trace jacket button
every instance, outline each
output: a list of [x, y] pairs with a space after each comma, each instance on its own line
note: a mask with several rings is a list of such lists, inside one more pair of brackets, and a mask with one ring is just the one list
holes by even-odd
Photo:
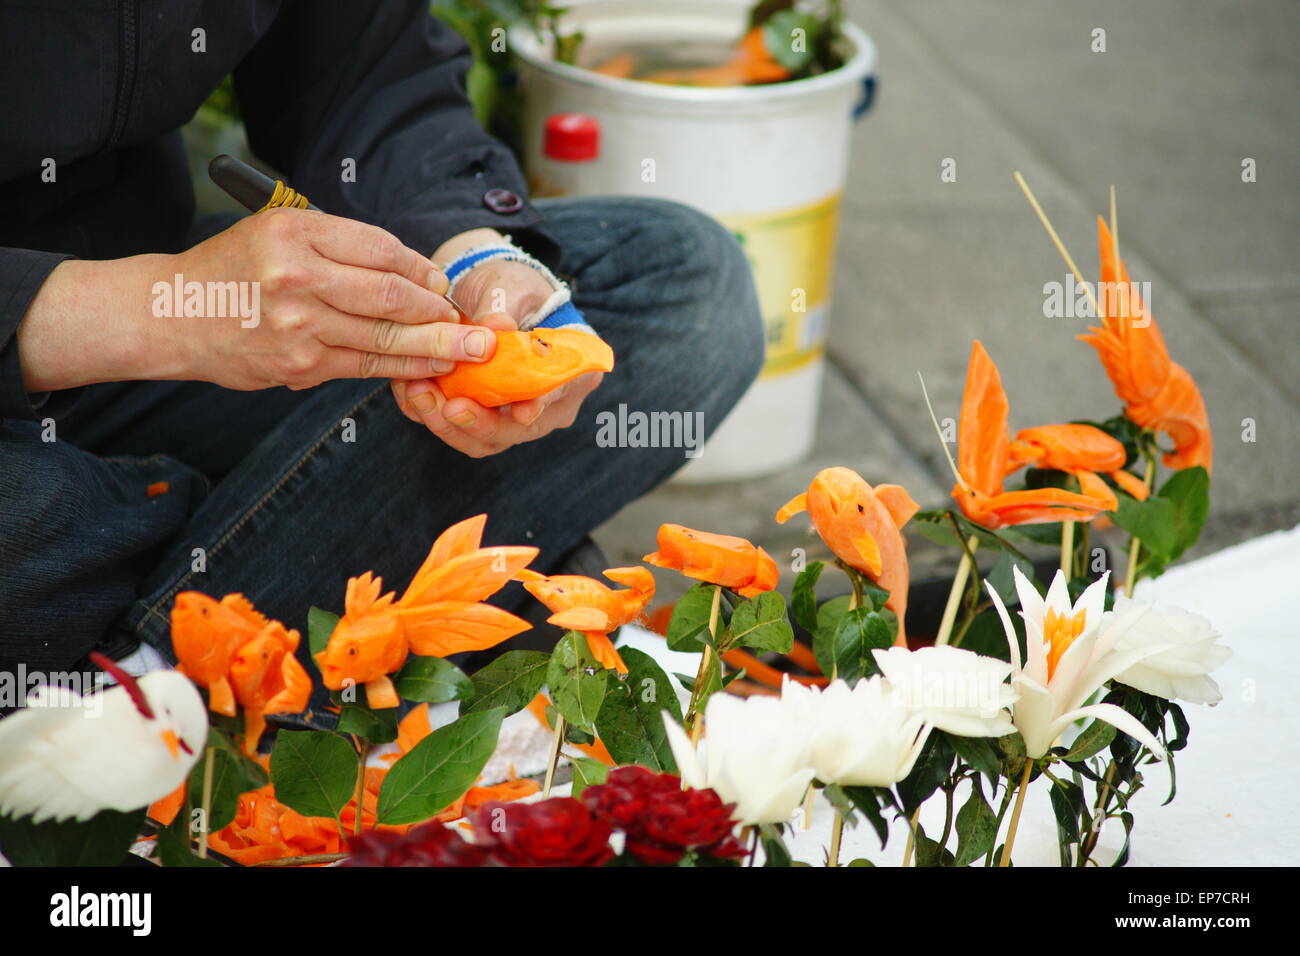
[[524, 206], [523, 200], [518, 194], [503, 188], [494, 188], [485, 193], [483, 197], [483, 203], [490, 210], [499, 214], [511, 214], [519, 212]]

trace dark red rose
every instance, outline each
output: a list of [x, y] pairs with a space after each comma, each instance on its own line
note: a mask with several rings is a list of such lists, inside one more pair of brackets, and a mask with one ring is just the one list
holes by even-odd
[[657, 774], [642, 767], [630, 766], [611, 771], [606, 783], [586, 788], [581, 798], [594, 814], [626, 835], [625, 851], [650, 865], [673, 865], [691, 850], [704, 855], [736, 859], [746, 854], [745, 848], [732, 836], [734, 805], [724, 803], [714, 790], [682, 790], [680, 777], [670, 774]]
[[488, 848], [495, 860], [507, 866], [557, 866], [590, 867], [602, 865], [614, 856], [609, 844], [611, 826], [594, 815], [579, 801], [569, 797], [556, 797], [530, 804], [491, 802], [483, 805], [473, 816], [474, 832], [477, 843]]
[[341, 866], [435, 867], [473, 867], [497, 865], [486, 848], [469, 843], [456, 831], [435, 821], [413, 828], [404, 834], [396, 831], [371, 830], [348, 840], [348, 857], [341, 862]]

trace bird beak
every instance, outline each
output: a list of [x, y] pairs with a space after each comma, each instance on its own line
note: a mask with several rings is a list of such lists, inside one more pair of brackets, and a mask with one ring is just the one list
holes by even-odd
[[179, 759], [180, 751], [180, 742], [174, 731], [167, 729], [160, 734], [160, 737], [167, 746], [174, 760]]

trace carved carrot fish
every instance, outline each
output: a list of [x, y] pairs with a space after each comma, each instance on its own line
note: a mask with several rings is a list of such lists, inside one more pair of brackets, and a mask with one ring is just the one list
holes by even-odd
[[381, 596], [382, 579], [369, 572], [348, 581], [344, 613], [324, 650], [315, 655], [326, 687], [341, 691], [349, 682], [366, 686], [368, 705], [378, 708], [396, 707], [399, 699], [388, 675], [400, 668], [411, 651], [417, 655], [445, 657], [458, 652], [491, 647], [529, 628], [526, 621], [483, 602], [518, 574], [539, 553], [535, 547], [479, 547], [487, 515], [479, 515], [452, 526], [439, 537], [401, 599], [395, 599], [395, 591]]
[[461, 362], [450, 372], [435, 379], [446, 398], [466, 396], [487, 408], [538, 397], [585, 373], [594, 371], [609, 372], [614, 368], [614, 355], [608, 344], [592, 333], [573, 329], [559, 328], [522, 331], [496, 331], [497, 345], [493, 358], [483, 363]]
[[608, 634], [636, 619], [655, 595], [655, 583], [652, 573], [640, 566], [606, 569], [603, 574], [611, 580], [628, 586], [623, 589], [614, 589], [593, 578], [579, 575], [545, 576], [529, 570], [521, 571], [517, 576], [527, 591], [553, 612], [548, 621], [556, 626], [583, 633], [594, 657], [606, 668], [614, 668], [620, 673], [627, 673], [627, 667], [609, 639]]
[[236, 705], [244, 709], [244, 750], [254, 754], [268, 715], [302, 712], [308, 704], [312, 681], [293, 653], [301, 640], [298, 632], [264, 616], [241, 594], [228, 594], [219, 601], [195, 591], [178, 594], [172, 614], [172, 639], [179, 670], [196, 683], [209, 689], [209, 709], [228, 716], [236, 715]]
[[1187, 369], [1172, 361], [1162, 335], [1152, 315], [1134, 293], [1125, 264], [1115, 256], [1115, 246], [1105, 221], [1098, 217], [1102, 289], [1118, 289], [1117, 303], [1108, 295], [1098, 295], [1102, 324], [1077, 337], [1095, 348], [1129, 418], [1141, 428], [1163, 431], [1174, 441], [1174, 451], [1163, 456], [1164, 463], [1175, 470], [1199, 465], [1212, 470], [1213, 440], [1203, 397]]
[[674, 524], [662, 524], [657, 535], [658, 550], [644, 557], [645, 562], [655, 566], [676, 570], [689, 577], [726, 587], [749, 599], [776, 587], [779, 575], [775, 562], [764, 550], [743, 538], [695, 530]]
[[776, 513], [776, 522], [783, 523], [794, 515], [807, 510], [818, 533], [839, 559], [861, 572], [891, 593], [885, 605], [895, 612], [899, 621], [898, 644], [906, 645], [904, 621], [906, 611], [910, 573], [901, 529], [920, 508], [903, 487], [890, 484], [870, 485], [854, 470], [842, 467], [832, 467], [817, 473], [806, 492], [796, 496]]

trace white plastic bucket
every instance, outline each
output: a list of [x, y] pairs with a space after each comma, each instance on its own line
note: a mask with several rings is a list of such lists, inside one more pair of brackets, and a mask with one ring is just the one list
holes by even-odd
[[[516, 27], [510, 34], [525, 99], [524, 140], [529, 177], [536, 195], [639, 195], [678, 200], [710, 213], [739, 236], [753, 267], [769, 341], [762, 375], [706, 445], [704, 453], [679, 473], [680, 480], [709, 481], [742, 478], [774, 471], [806, 456], [814, 438], [831, 294], [838, 201], [846, 178], [852, 117], [864, 98], [863, 83], [875, 67], [875, 48], [864, 32], [845, 24], [847, 63], [832, 72], [799, 81], [748, 87], [692, 88], [621, 79], [554, 62], [547, 47], [527, 28]], [[743, 34], [750, 0], [593, 0], [570, 8], [562, 27], [581, 30], [590, 44], [679, 42], [686, 38], [728, 44]], [[601, 154], [595, 161], [560, 165], [542, 155], [545, 119], [556, 113], [583, 113], [601, 122]]]

